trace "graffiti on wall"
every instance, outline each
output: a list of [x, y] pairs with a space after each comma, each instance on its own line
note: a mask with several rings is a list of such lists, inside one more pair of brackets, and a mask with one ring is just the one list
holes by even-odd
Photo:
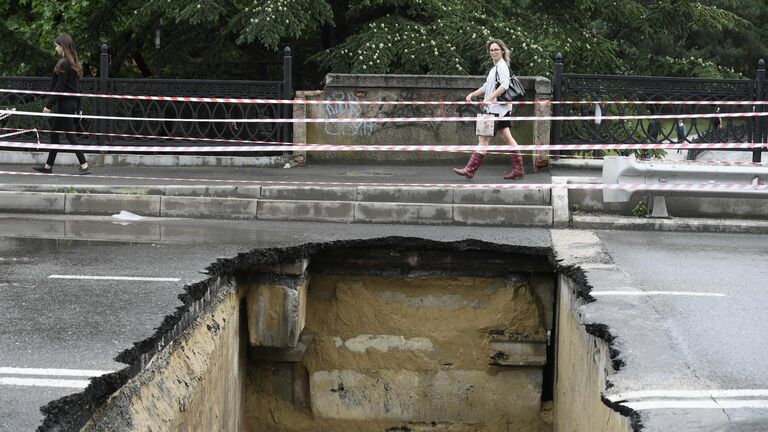
[[[324, 123], [324, 130], [327, 135], [334, 136], [371, 136], [376, 130], [378, 124], [374, 122], [358, 121], [360, 122], [338, 123]], [[364, 115], [361, 105], [341, 104], [328, 103], [323, 105], [326, 118], [362, 118]], [[330, 95], [330, 101], [357, 101], [358, 99], [352, 92], [337, 91]]]
[[[351, 101], [368, 100], [359, 96], [353, 91], [338, 90], [328, 95], [327, 100], [332, 103], [323, 104], [323, 110], [326, 118], [417, 118], [450, 116], [465, 117], [474, 119], [481, 110], [479, 105], [364, 105], [334, 104], [333, 101]], [[474, 121], [454, 122], [450, 125], [438, 121], [420, 122], [407, 121], [397, 122], [380, 122], [358, 121], [347, 123], [324, 123], [324, 131], [328, 136], [367, 137], [385, 131], [401, 130], [406, 128], [412, 131], [422, 130], [428, 132], [432, 136], [435, 143], [443, 141], [448, 134], [454, 138], [474, 130]], [[382, 97], [382, 102], [393, 101], [417, 101], [425, 99], [423, 94], [406, 90], [402, 90], [395, 95]]]

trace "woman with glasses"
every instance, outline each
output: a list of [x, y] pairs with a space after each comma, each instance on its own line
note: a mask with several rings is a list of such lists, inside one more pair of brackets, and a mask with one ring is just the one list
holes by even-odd
[[[63, 93], [80, 93], [79, 81], [83, 73], [72, 38], [67, 34], [61, 34], [55, 41], [55, 51], [61, 57], [54, 69], [50, 87], [50, 92]], [[80, 144], [75, 131], [74, 117], [54, 117], [51, 122], [50, 144], [59, 144], [60, 131], [64, 131], [66, 137], [70, 144], [75, 145]], [[80, 111], [80, 98], [72, 96], [49, 95], [42, 113], [51, 113], [51, 108], [56, 105], [58, 114], [65, 114], [74, 115]], [[33, 168], [35, 171], [48, 174], [52, 173], [57, 153], [56, 151], [50, 151], [45, 165]], [[83, 151], [74, 151], [80, 164], [78, 174], [85, 175], [91, 172]]]
[[[509, 104], [494, 104], [499, 96], [505, 93], [510, 84], [509, 51], [504, 42], [498, 39], [491, 39], [486, 44], [487, 50], [494, 65], [489, 72], [484, 85], [466, 96], [466, 101], [471, 102], [473, 98], [482, 95], [484, 96], [485, 111], [497, 117], [511, 117], [513, 106]], [[456, 174], [472, 179], [483, 160], [491, 136], [479, 136], [478, 149], [471, 156], [465, 167], [460, 169], [454, 168]], [[495, 120], [493, 136], [499, 134], [504, 141], [513, 148], [518, 144], [510, 133], [510, 120]], [[524, 170], [522, 156], [518, 151], [513, 151], [510, 158], [512, 167], [512, 171], [504, 176], [505, 179], [518, 179], [524, 177]]]

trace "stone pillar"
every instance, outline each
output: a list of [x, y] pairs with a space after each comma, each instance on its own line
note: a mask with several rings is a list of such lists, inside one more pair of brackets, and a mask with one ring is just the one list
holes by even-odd
[[261, 281], [252, 284], [246, 295], [249, 341], [252, 347], [266, 347], [283, 348], [296, 347], [305, 322], [306, 314], [306, 301], [308, 281], [304, 274], [310, 260], [306, 259], [295, 262], [283, 263], [256, 267], [251, 270], [272, 277], [266, 277]]

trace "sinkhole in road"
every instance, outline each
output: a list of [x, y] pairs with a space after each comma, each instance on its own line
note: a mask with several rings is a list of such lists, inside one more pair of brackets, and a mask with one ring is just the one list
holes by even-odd
[[[312, 244], [292, 248], [257, 250], [210, 266], [211, 279], [187, 289], [184, 306], [154, 336], [118, 358], [132, 365], [115, 378], [120, 385], [113, 391], [90, 389], [90, 399], [78, 415], [70, 402], [69, 415], [87, 431], [167, 430], [198, 431], [456, 431], [542, 432], [556, 430], [552, 423], [568, 424], [587, 410], [600, 415], [600, 430], [629, 430], [626, 421], [600, 402], [603, 376], [578, 372], [603, 354], [591, 335], [584, 336], [569, 312], [557, 314], [558, 305], [575, 311], [575, 287], [565, 285], [549, 248], [504, 246], [476, 241], [439, 242], [410, 238], [392, 238]], [[575, 343], [566, 343], [558, 354], [558, 332], [566, 332]], [[560, 357], [570, 363], [561, 375], [555, 366]], [[566, 404], [559, 414], [553, 404], [556, 395]], [[51, 410], [46, 424], [55, 425], [57, 412]], [[66, 417], [61, 408], [59, 422]]]

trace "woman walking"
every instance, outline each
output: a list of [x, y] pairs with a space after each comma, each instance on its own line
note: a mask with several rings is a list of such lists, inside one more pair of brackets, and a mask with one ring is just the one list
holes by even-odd
[[[61, 58], [57, 63], [54, 69], [50, 87], [50, 92], [80, 93], [79, 80], [82, 76], [82, 67], [79, 62], [72, 38], [67, 34], [61, 34], [55, 41], [55, 50]], [[71, 145], [80, 145], [75, 130], [74, 117], [54, 117], [51, 123], [50, 144], [59, 144], [59, 131], [64, 131], [67, 139]], [[47, 99], [43, 112], [47, 114], [51, 112], [51, 108], [57, 104], [57, 113], [74, 115], [80, 111], [80, 97], [50, 95]], [[47, 160], [43, 166], [33, 167], [35, 171], [49, 174], [53, 172], [53, 168], [58, 151], [50, 151]], [[90, 168], [82, 151], [74, 151], [80, 164], [78, 175], [91, 174]]]
[[[506, 91], [510, 84], [509, 51], [504, 42], [498, 39], [492, 39], [486, 43], [486, 48], [494, 65], [489, 72], [484, 85], [466, 96], [466, 101], [471, 102], [473, 97], [484, 95], [484, 102], [493, 102]], [[456, 174], [472, 179], [483, 160], [489, 142], [492, 137], [488, 136], [479, 136], [478, 149], [471, 156], [465, 167], [460, 169], [454, 168]], [[499, 134], [504, 141], [513, 148], [518, 144], [510, 133], [510, 120], [495, 120], [493, 136]], [[513, 151], [510, 157], [512, 168], [511, 172], [505, 175], [504, 179], [518, 179], [524, 177], [524, 170], [522, 156], [518, 151]], [[489, 114], [499, 117], [510, 117], [513, 107], [509, 104], [489, 104], [486, 110]]]

